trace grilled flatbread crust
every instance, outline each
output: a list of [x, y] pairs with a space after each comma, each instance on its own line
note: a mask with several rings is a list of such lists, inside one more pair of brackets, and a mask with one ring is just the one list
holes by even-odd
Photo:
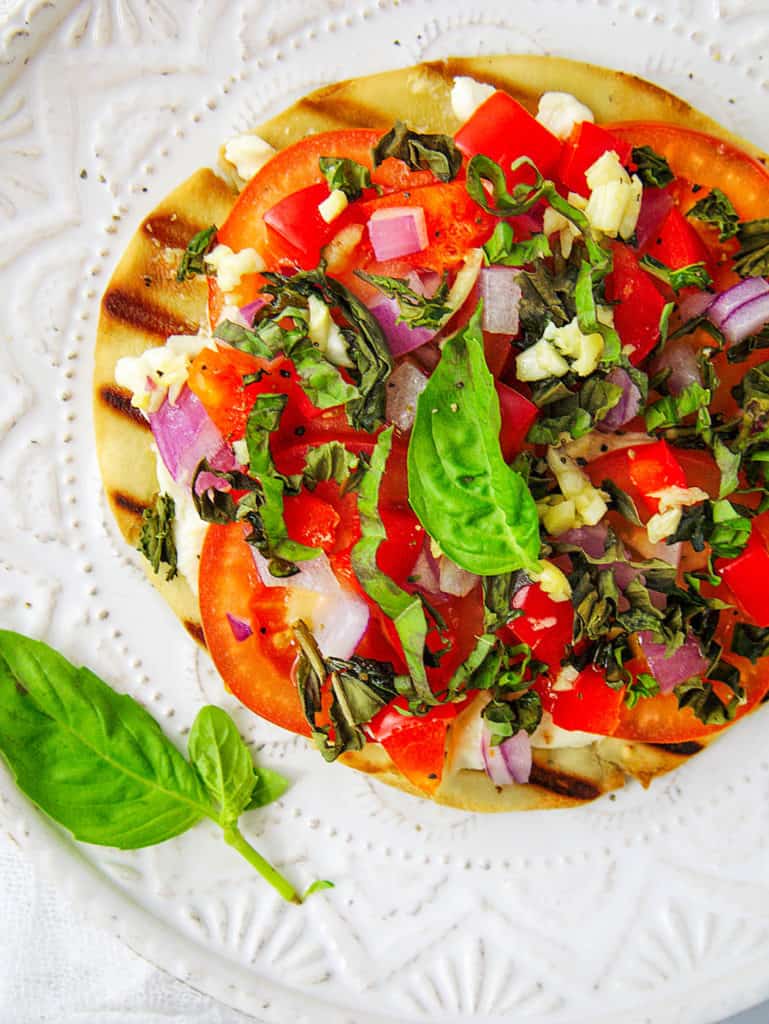
[[[152, 503], [157, 487], [150, 431], [142, 415], [130, 405], [130, 395], [114, 382], [116, 360], [159, 344], [170, 334], [195, 333], [206, 314], [207, 288], [200, 278], [179, 283], [174, 279], [181, 253], [192, 235], [211, 224], [223, 224], [242, 184], [234, 167], [222, 158], [221, 167], [225, 179], [204, 168], [172, 192], [142, 223], [121, 259], [103, 297], [95, 351], [94, 416], [97, 448], [105, 491], [122, 534], [132, 547], [137, 543], [143, 509]], [[635, 76], [573, 61], [543, 56], [511, 55], [445, 60], [342, 82], [314, 92], [253, 131], [279, 149], [310, 133], [347, 127], [388, 128], [400, 117], [415, 129], [452, 134], [460, 125], [451, 108], [450, 92], [454, 76], [466, 75], [507, 91], [534, 112], [541, 93], [551, 90], [569, 91], [593, 109], [597, 122], [624, 120], [657, 120], [677, 124], [735, 142], [750, 154], [766, 163], [765, 155], [677, 97]], [[628, 775], [647, 785], [655, 777], [677, 767], [712, 741], [713, 736], [680, 744], [658, 745], [606, 738], [583, 747], [536, 750], [530, 784], [495, 787], [482, 771], [447, 771], [434, 797], [437, 802], [466, 810], [490, 812], [576, 806], [622, 786]], [[147, 573], [195, 640], [205, 646], [197, 600], [181, 575], [170, 582], [151, 572]], [[398, 772], [381, 746], [369, 744], [363, 751], [343, 754], [344, 764], [420, 797], [425, 795]]]

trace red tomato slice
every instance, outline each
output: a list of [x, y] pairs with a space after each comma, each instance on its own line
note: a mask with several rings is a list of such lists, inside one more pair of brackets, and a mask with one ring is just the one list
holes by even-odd
[[341, 226], [338, 218], [332, 223], [325, 222], [318, 207], [329, 195], [328, 185], [323, 182], [289, 194], [264, 213], [264, 221], [272, 233], [279, 235], [277, 242], [270, 233], [271, 249], [275, 252], [286, 248], [286, 252], [301, 269], [311, 269], [319, 263], [321, 250]]
[[539, 411], [536, 406], [518, 391], [499, 381], [495, 381], [495, 385], [499, 399], [501, 419], [500, 444], [503, 456], [509, 462], [523, 448], [528, 431], [538, 416]]
[[761, 627], [769, 627], [769, 595], [767, 591], [769, 584], [769, 546], [759, 530], [753, 528], [747, 545], [738, 557], [731, 559], [719, 559], [716, 564], [716, 569], [732, 593], [743, 614]]
[[690, 221], [674, 206], [668, 211], [642, 251], [659, 260], [674, 270], [700, 262], [710, 265], [712, 261], [702, 240]]

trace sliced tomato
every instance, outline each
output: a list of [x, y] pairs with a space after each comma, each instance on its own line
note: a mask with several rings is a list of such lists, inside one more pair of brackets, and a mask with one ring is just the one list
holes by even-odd
[[497, 91], [484, 102], [455, 134], [455, 140], [459, 149], [469, 157], [478, 154], [488, 156], [499, 164], [505, 173], [510, 187], [520, 182], [534, 182], [534, 174], [530, 167], [523, 167], [515, 172], [510, 172], [510, 164], [519, 157], [526, 156], [533, 161], [543, 176], [550, 177], [561, 155], [562, 143], [524, 107], [506, 92]]
[[627, 245], [615, 244], [612, 248], [614, 261], [612, 272], [606, 277], [605, 292], [607, 300], [614, 304], [614, 323], [623, 344], [633, 347], [630, 359], [635, 366], [641, 364], [659, 339], [660, 318], [665, 304], [665, 300], [649, 274], [640, 267], [637, 257]]
[[546, 663], [553, 674], [557, 674], [563, 660], [572, 644], [574, 621], [574, 610], [570, 601], [556, 602], [544, 592], [539, 584], [532, 584], [517, 591], [513, 599], [513, 608], [523, 612], [522, 616], [512, 621], [503, 631], [511, 637], [514, 642], [528, 643], [535, 658]]
[[308, 546], [321, 549], [328, 554], [335, 549], [337, 541], [337, 531], [342, 519], [331, 503], [323, 500], [315, 493], [302, 492], [296, 495], [289, 495], [284, 498], [284, 520], [290, 538]]
[[742, 221], [769, 217], [769, 171], [757, 160], [749, 156], [734, 144], [704, 133], [680, 126], [666, 123], [637, 121], [609, 123], [603, 126], [611, 133], [635, 146], [648, 145], [667, 159], [674, 173], [693, 183], [722, 190], [730, 198]]
[[463, 705], [455, 704], [445, 704], [431, 709], [427, 715], [418, 717], [405, 715], [400, 712], [409, 706], [404, 698], [396, 698], [373, 719], [367, 729], [372, 738], [382, 744], [397, 769], [417, 787], [428, 794], [432, 794], [440, 784], [444, 765], [447, 728]]
[[617, 729], [625, 688], [616, 690], [607, 685], [603, 672], [591, 665], [579, 673], [572, 688], [562, 691], [540, 686], [543, 707], [551, 714], [555, 725], [566, 730], [591, 732], [609, 736]]
[[264, 213], [264, 221], [270, 231], [280, 237], [277, 241], [270, 235], [271, 252], [279, 252], [285, 247], [286, 254], [300, 269], [311, 269], [319, 263], [322, 249], [341, 226], [337, 220], [329, 224], [321, 215], [319, 206], [330, 194], [326, 183], [322, 182], [289, 194]]
[[612, 151], [616, 152], [622, 164], [627, 164], [631, 158], [632, 145], [604, 128], [589, 121], [583, 121], [576, 126], [563, 148], [556, 172], [556, 178], [570, 190], [589, 197], [590, 191], [586, 181], [585, 173], [605, 152]]

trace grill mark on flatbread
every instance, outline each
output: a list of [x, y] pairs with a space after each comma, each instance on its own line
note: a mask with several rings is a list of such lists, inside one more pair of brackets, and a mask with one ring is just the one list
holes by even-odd
[[105, 384], [99, 390], [99, 398], [108, 408], [125, 417], [144, 429], [150, 431], [150, 424], [140, 411], [131, 404], [131, 393], [125, 389], [113, 384]]
[[205, 648], [207, 647], [204, 633], [200, 623], [187, 619], [186, 618], [183, 622], [184, 627], [192, 638], [201, 646]]
[[142, 226], [144, 233], [164, 247], [180, 249], [185, 249], [193, 236], [210, 225], [199, 226], [191, 223], [176, 213], [153, 215], [147, 218]]
[[297, 109], [322, 117], [327, 124], [339, 127], [364, 128], [381, 128], [385, 123], [389, 123], [380, 110], [374, 107], [362, 104], [331, 94], [325, 94], [300, 100], [297, 105]]
[[684, 741], [675, 743], [652, 743], [646, 744], [654, 749], [663, 750], [673, 754], [688, 757], [700, 752], [705, 746], [696, 741]]
[[109, 496], [113, 504], [122, 510], [138, 518], [142, 518], [143, 514], [149, 507], [147, 503], [133, 496], [117, 490], [113, 490]]
[[164, 339], [172, 335], [196, 333], [198, 326], [175, 319], [172, 313], [149, 302], [145, 298], [117, 289], [110, 289], [105, 295], [103, 301], [103, 311], [113, 318], [138, 330], [145, 334], [151, 334]]
[[602, 794], [602, 789], [590, 781], [580, 777], [570, 775], [565, 772], [534, 763], [531, 770], [530, 783], [560, 795], [583, 801], [592, 801]]

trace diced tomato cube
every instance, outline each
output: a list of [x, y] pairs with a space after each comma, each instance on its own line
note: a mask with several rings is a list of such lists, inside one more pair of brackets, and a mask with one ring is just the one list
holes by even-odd
[[572, 731], [583, 731], [610, 736], [618, 726], [624, 688], [615, 691], [606, 682], [604, 672], [592, 665], [580, 672], [571, 689], [562, 691], [550, 689], [543, 697], [543, 706], [551, 713], [555, 726]]
[[328, 185], [324, 182], [300, 190], [287, 196], [264, 213], [264, 220], [268, 227], [290, 246], [288, 250], [302, 269], [312, 269], [319, 263], [321, 250], [340, 226], [338, 219], [329, 224], [321, 216], [318, 207], [329, 195]]
[[464, 704], [443, 704], [431, 709], [426, 716], [416, 717], [402, 714], [398, 709], [407, 709], [406, 698], [396, 698], [374, 717], [366, 728], [372, 738], [381, 743], [398, 770], [417, 787], [427, 793], [433, 793], [440, 783], [443, 770], [447, 728]]
[[305, 491], [297, 495], [289, 495], [284, 498], [284, 519], [289, 536], [296, 541], [312, 547], [319, 547], [327, 553], [334, 547], [337, 529], [340, 522], [340, 516], [332, 505], [312, 494]]
[[556, 174], [558, 179], [571, 191], [588, 197], [590, 191], [586, 182], [585, 173], [605, 152], [614, 150], [624, 166], [630, 160], [632, 149], [631, 144], [620, 139], [605, 129], [591, 122], [585, 121], [577, 125], [563, 149]]
[[527, 156], [534, 162], [541, 174], [547, 177], [553, 173], [560, 156], [562, 143], [516, 100], [503, 91], [497, 91], [484, 102], [454, 136], [457, 146], [468, 157], [478, 154], [486, 155], [501, 165], [507, 177], [509, 187], [519, 182], [534, 182], [534, 175], [530, 168], [524, 167], [514, 173], [509, 173], [510, 164], [519, 157]]
[[539, 414], [536, 406], [518, 391], [497, 380], [495, 384], [500, 404], [501, 421], [500, 444], [503, 456], [506, 461], [510, 461], [522, 449], [527, 433]]
[[644, 503], [650, 512], [657, 513], [660, 505], [659, 498], [652, 496], [657, 492], [672, 486], [687, 488], [687, 481], [684, 471], [667, 442], [661, 440], [651, 444], [634, 447], [627, 449], [630, 479], [637, 489]]
[[769, 546], [766, 539], [759, 530], [754, 528], [745, 549], [736, 559], [719, 559], [716, 563], [716, 569], [732, 593], [741, 611], [758, 625], [765, 628], [769, 626]]
[[644, 251], [673, 269], [677, 269], [699, 262], [708, 262], [708, 254], [704, 244], [696, 230], [676, 206], [673, 206], [661, 221], [659, 226], [644, 247]]
[[614, 265], [612, 271], [606, 278], [605, 291], [606, 299], [614, 305], [614, 323], [623, 345], [632, 346], [630, 361], [635, 365], [639, 365], [654, 347], [659, 337], [660, 317], [666, 302], [650, 275], [639, 266], [638, 259], [629, 247], [617, 243], [613, 248]]
[[552, 671], [556, 673], [572, 642], [574, 619], [574, 611], [570, 601], [556, 602], [544, 592], [538, 583], [521, 588], [515, 595], [512, 602], [514, 608], [523, 612], [522, 616], [512, 621], [504, 630], [514, 641], [527, 643], [537, 659], [546, 663]]

